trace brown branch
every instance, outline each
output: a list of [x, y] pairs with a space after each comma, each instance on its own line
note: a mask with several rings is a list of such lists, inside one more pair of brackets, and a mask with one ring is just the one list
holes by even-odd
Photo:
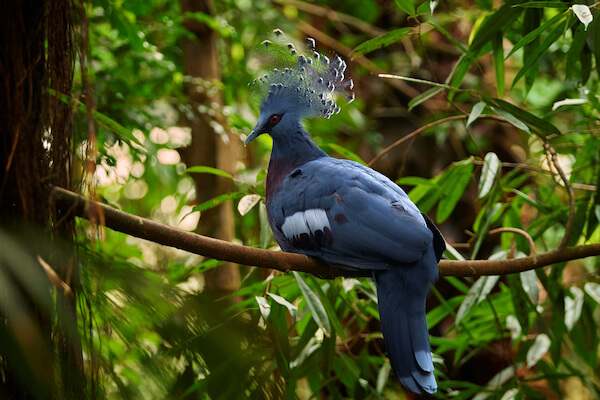
[[[269, 268], [286, 272], [293, 270], [310, 273], [323, 278], [334, 278], [338, 276], [371, 276], [369, 271], [362, 271], [351, 272], [326, 265], [310, 257], [297, 254], [271, 251], [239, 245], [185, 231], [117, 210], [109, 206], [93, 201], [61, 188], [54, 187], [52, 191], [57, 207], [76, 216], [87, 219], [99, 211], [103, 213], [106, 227], [134, 236], [211, 258], [264, 268]], [[600, 255], [600, 243], [573, 247], [568, 247], [519, 259], [497, 260], [474, 260], [466, 261], [442, 260], [439, 264], [440, 275], [465, 277], [470, 276], [511, 274], [571, 260]]]
[[[419, 128], [405, 136], [384, 149], [367, 164], [370, 167], [377, 161], [389, 152], [401, 144], [405, 141], [415, 136], [432, 127], [451, 121], [467, 119], [469, 117], [468, 113], [463, 115], [459, 115], [451, 116], [434, 121], [430, 123]], [[490, 119], [497, 120], [502, 122], [506, 122], [503, 118], [495, 115], [484, 114], [479, 116], [478, 119]]]
[[533, 239], [529, 234], [529, 233], [521, 229], [512, 227], [502, 227], [489, 231], [488, 234], [492, 235], [494, 234], [508, 232], [518, 234], [526, 238], [529, 244], [530, 253], [530, 257], [535, 255], [535, 247]]

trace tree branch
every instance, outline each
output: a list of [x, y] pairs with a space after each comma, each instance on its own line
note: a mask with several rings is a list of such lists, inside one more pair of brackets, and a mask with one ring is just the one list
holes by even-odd
[[[370, 276], [370, 272], [365, 270], [349, 271], [327, 265], [307, 256], [283, 252], [277, 252], [239, 245], [185, 231], [127, 213], [88, 199], [62, 188], [54, 187], [52, 193], [58, 207], [79, 217], [94, 221], [98, 215], [102, 215], [106, 227], [137, 237], [211, 258], [264, 268], [269, 268], [287, 272], [293, 270], [310, 273], [320, 277], [330, 279], [340, 276]], [[600, 243], [594, 244], [563, 248], [519, 259], [497, 260], [474, 260], [466, 261], [440, 260], [439, 269], [441, 275], [462, 277], [486, 275], [502, 275], [520, 272], [570, 260], [600, 255]]]

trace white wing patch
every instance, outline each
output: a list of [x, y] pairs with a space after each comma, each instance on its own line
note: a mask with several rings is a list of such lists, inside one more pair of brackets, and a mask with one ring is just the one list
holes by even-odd
[[318, 230], [319, 231], [325, 232], [326, 228], [330, 231], [331, 227], [326, 212], [322, 209], [310, 209], [305, 211], [299, 211], [292, 215], [287, 217], [281, 227], [283, 234], [290, 240], [298, 239], [303, 234], [307, 234], [310, 236], [314, 236]]

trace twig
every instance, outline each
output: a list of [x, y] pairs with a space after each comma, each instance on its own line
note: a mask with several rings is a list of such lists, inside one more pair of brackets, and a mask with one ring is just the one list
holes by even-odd
[[[444, 118], [432, 122], [419, 128], [400, 139], [389, 146], [383, 150], [368, 163], [369, 168], [377, 161], [389, 152], [401, 144], [405, 141], [415, 136], [432, 127], [451, 121], [467, 119], [470, 116], [466, 114], [464, 115], [457, 115]], [[479, 116], [478, 119], [491, 119], [503, 122], [507, 122], [503, 118], [495, 115], [484, 114]]]
[[[100, 210], [104, 215], [105, 226], [118, 231], [161, 244], [184, 250], [211, 258], [264, 268], [276, 269], [285, 272], [292, 270], [310, 273], [323, 278], [334, 278], [338, 276], [370, 276], [370, 270], [349, 271], [326, 265], [310, 257], [293, 253], [277, 252], [234, 244], [229, 242], [207, 237], [168, 226], [140, 217], [123, 212], [106, 205], [92, 201], [65, 189], [54, 187], [52, 191], [58, 207], [81, 218], [90, 219], [91, 209]], [[442, 260], [439, 264], [440, 275], [464, 277], [471, 276], [512, 274], [570, 260], [600, 255], [600, 243], [572, 247], [560, 248], [552, 251], [518, 259], [498, 260], [472, 260], [466, 261]]]
[[569, 198], [569, 215], [566, 227], [565, 228], [565, 233], [561, 242], [558, 247], [558, 249], [562, 249], [566, 247], [568, 243], [571, 233], [573, 226], [575, 214], [575, 209], [576, 205], [574, 192], [567, 177], [559, 163], [557, 154], [554, 148], [550, 144], [548, 140], [544, 138], [542, 138], [544, 145], [545, 150], [549, 153], [553, 164], [562, 180], [567, 191]]
[[499, 233], [509, 232], [518, 234], [526, 238], [529, 244], [530, 253], [530, 257], [535, 255], [535, 245], [533, 239], [529, 234], [529, 233], [521, 229], [512, 227], [500, 227], [502, 228], [493, 229], [487, 233], [491, 235]]

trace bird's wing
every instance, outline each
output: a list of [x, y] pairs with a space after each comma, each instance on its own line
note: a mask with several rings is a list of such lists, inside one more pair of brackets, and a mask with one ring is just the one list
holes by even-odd
[[399, 187], [384, 176], [355, 162], [324, 157], [307, 163], [291, 172], [285, 179], [268, 205], [270, 223], [277, 239], [283, 250], [315, 256], [329, 262], [358, 268], [383, 269], [398, 263], [409, 263], [421, 258], [425, 250], [432, 245], [433, 235], [420, 212]]

